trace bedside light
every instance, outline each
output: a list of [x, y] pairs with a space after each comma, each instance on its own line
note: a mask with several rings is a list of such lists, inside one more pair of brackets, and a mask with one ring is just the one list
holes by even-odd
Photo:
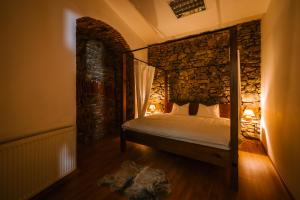
[[154, 104], [152, 104], [149, 106], [149, 110], [153, 113], [155, 111], [156, 107]]
[[254, 110], [249, 109], [245, 109], [243, 115], [243, 117], [246, 119], [244, 120], [251, 121], [254, 116], [255, 118], [255, 115], [253, 111]]

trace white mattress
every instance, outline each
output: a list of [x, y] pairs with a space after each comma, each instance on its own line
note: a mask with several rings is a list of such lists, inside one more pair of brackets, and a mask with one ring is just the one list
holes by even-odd
[[160, 114], [158, 115], [154, 115], [138, 119], [134, 119], [126, 122], [121, 126], [125, 130], [131, 130], [137, 132], [163, 137], [171, 139], [183, 141], [192, 143], [199, 144], [211, 147], [228, 150], [230, 149], [229, 142], [230, 144], [230, 120], [226, 118], [206, 118], [194, 116], [177, 115], [165, 114]]

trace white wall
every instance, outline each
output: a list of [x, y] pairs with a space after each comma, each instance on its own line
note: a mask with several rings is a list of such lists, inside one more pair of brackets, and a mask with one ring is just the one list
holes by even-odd
[[76, 117], [76, 92], [75, 88], [76, 84], [75, 33], [75, 19], [82, 16], [89, 16], [104, 21], [118, 30], [129, 44], [131, 48], [145, 47], [145, 43], [122, 21], [103, 0], [10, 0], [1, 3], [0, 10], [0, 62], [0, 141], [24, 135], [56, 128], [67, 125], [75, 125]]
[[265, 132], [264, 141], [271, 159], [289, 189], [296, 199], [300, 199], [300, 192], [299, 188], [300, 184], [300, 126], [300, 76], [300, 11], [300, 2], [297, 0], [272, 0], [267, 12], [262, 21], [262, 120]]

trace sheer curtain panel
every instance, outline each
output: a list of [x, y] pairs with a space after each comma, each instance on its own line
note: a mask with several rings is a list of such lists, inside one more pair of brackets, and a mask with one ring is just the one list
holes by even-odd
[[146, 112], [147, 107], [147, 103], [149, 99], [151, 89], [153, 81], [155, 70], [155, 68], [144, 63], [135, 60], [134, 65], [134, 71], [135, 83], [136, 103], [136, 116], [139, 118], [144, 117]]

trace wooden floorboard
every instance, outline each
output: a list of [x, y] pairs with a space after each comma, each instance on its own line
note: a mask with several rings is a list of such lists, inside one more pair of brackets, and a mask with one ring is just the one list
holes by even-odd
[[52, 200], [61, 199], [79, 200], [84, 199], [96, 199], [122, 200], [127, 198], [124, 195], [110, 191], [109, 187], [97, 186], [97, 180], [104, 175], [116, 172], [124, 160], [132, 160], [140, 164], [164, 170], [171, 184], [172, 190], [167, 199], [172, 200], [224, 199], [263, 200], [290, 199], [286, 191], [280, 181], [268, 157], [264, 153], [259, 143], [255, 142], [247, 142], [242, 144], [239, 153], [239, 192], [233, 192], [229, 189], [228, 182], [228, 173], [226, 173], [226, 169], [161, 151], [155, 150], [145, 146], [131, 143], [128, 143], [128, 148], [126, 153], [121, 153], [119, 147], [119, 138], [111, 135], [96, 143], [87, 145], [78, 144], [78, 170], [64, 180], [36, 196], [34, 199]]

